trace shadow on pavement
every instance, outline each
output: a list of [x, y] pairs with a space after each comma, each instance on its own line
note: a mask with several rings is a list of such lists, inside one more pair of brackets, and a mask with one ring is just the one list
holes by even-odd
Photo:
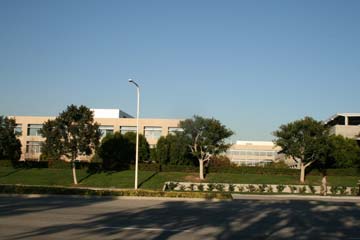
[[[360, 239], [360, 209], [358, 203], [327, 202], [295, 200], [273, 201], [245, 200], [238, 200], [230, 202], [221, 202], [201, 201], [197, 202], [175, 201], [116, 200], [117, 207], [110, 211], [100, 211], [96, 213], [87, 215], [80, 222], [56, 223], [50, 226], [36, 229], [18, 234], [12, 235], [10, 239], [18, 239], [46, 237], [50, 238], [68, 231], [76, 231], [78, 238], [87, 237], [114, 239], [223, 239], [333, 239]], [[25, 214], [32, 211], [45, 211], [49, 209], [81, 206], [91, 209], [93, 203], [104, 201], [100, 199], [90, 199], [59, 201], [54, 198], [44, 200], [40, 206], [33, 204], [31, 199], [25, 199], [15, 203], [7, 203], [0, 197], [1, 211], [0, 216], [6, 216], [18, 214]], [[123, 206], [126, 202], [135, 206], [127, 208]]]

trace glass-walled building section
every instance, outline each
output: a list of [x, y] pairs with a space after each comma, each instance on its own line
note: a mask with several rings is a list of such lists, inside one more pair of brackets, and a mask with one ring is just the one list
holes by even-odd
[[273, 162], [276, 160], [277, 153], [279, 150], [272, 142], [260, 141], [237, 141], [236, 144], [232, 145], [227, 152], [226, 155], [232, 163], [239, 165], [252, 166], [264, 166]]

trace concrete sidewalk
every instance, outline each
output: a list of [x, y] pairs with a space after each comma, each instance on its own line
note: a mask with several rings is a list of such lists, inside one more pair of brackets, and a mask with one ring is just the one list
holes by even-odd
[[248, 194], [232, 194], [232, 198], [235, 200], [266, 200], [275, 201], [296, 200], [313, 200], [322, 201], [341, 202], [359, 202], [360, 204], [360, 196], [328, 196], [306, 195], [270, 195]]

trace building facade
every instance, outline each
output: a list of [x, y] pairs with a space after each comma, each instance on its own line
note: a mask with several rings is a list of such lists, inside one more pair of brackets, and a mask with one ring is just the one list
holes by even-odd
[[[15, 119], [17, 125], [15, 131], [19, 133], [19, 139], [22, 145], [22, 151], [21, 160], [39, 160], [41, 152], [41, 143], [45, 139], [40, 135], [40, 130], [45, 122], [50, 119], [55, 119], [55, 117], [18, 116], [10, 116]], [[136, 132], [136, 119], [129, 115], [117, 109], [92, 109], [95, 117], [93, 122], [97, 122], [100, 126], [100, 130], [102, 134], [102, 137], [109, 133], [120, 132], [124, 134], [127, 132]], [[149, 143], [150, 147], [154, 147], [161, 136], [166, 136], [167, 134], [181, 130], [178, 126], [181, 119], [143, 119], [145, 118], [139, 120], [139, 133], [144, 135]], [[79, 157], [79, 160], [87, 160], [90, 158], [83, 156], [85, 157]]]
[[277, 161], [277, 155], [280, 150], [280, 147], [275, 146], [273, 142], [269, 141], [236, 141], [236, 143], [234, 144], [227, 150], [226, 155], [232, 163], [239, 165], [252, 166], [264, 166], [273, 162]]
[[360, 146], [360, 113], [339, 113], [334, 115], [327, 120], [325, 122], [326, 125], [330, 127], [330, 134], [341, 135], [345, 137], [350, 138], [357, 140], [357, 141]]

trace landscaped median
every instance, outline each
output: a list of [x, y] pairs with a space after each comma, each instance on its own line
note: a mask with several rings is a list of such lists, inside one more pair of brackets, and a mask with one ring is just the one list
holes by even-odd
[[221, 200], [232, 199], [231, 194], [218, 192], [219, 193], [197, 192], [182, 192], [176, 191], [170, 192], [166, 191], [146, 190], [119, 189], [103, 188], [70, 187], [60, 186], [31, 185], [12, 184], [0, 184], [0, 194], [47, 194], [70, 195], [99, 196], [112, 196], [117, 197], [121, 196], [144, 197], [157, 197], [180, 198], [186, 198], [211, 199], [217, 199]]
[[[320, 195], [324, 193], [324, 189], [320, 186], [306, 185], [295, 185], [273, 184], [242, 184], [220, 183], [203, 183], [181, 182], [171, 182], [165, 182], [163, 189], [163, 191], [198, 192], [207, 192], [211, 193], [215, 192], [228, 193], [247, 193], [270, 194], [275, 194], [273, 193], [282, 194], [305, 194]], [[359, 196], [360, 192], [359, 186], [357, 187], [335, 186], [327, 186], [326, 194], [346, 196]]]

